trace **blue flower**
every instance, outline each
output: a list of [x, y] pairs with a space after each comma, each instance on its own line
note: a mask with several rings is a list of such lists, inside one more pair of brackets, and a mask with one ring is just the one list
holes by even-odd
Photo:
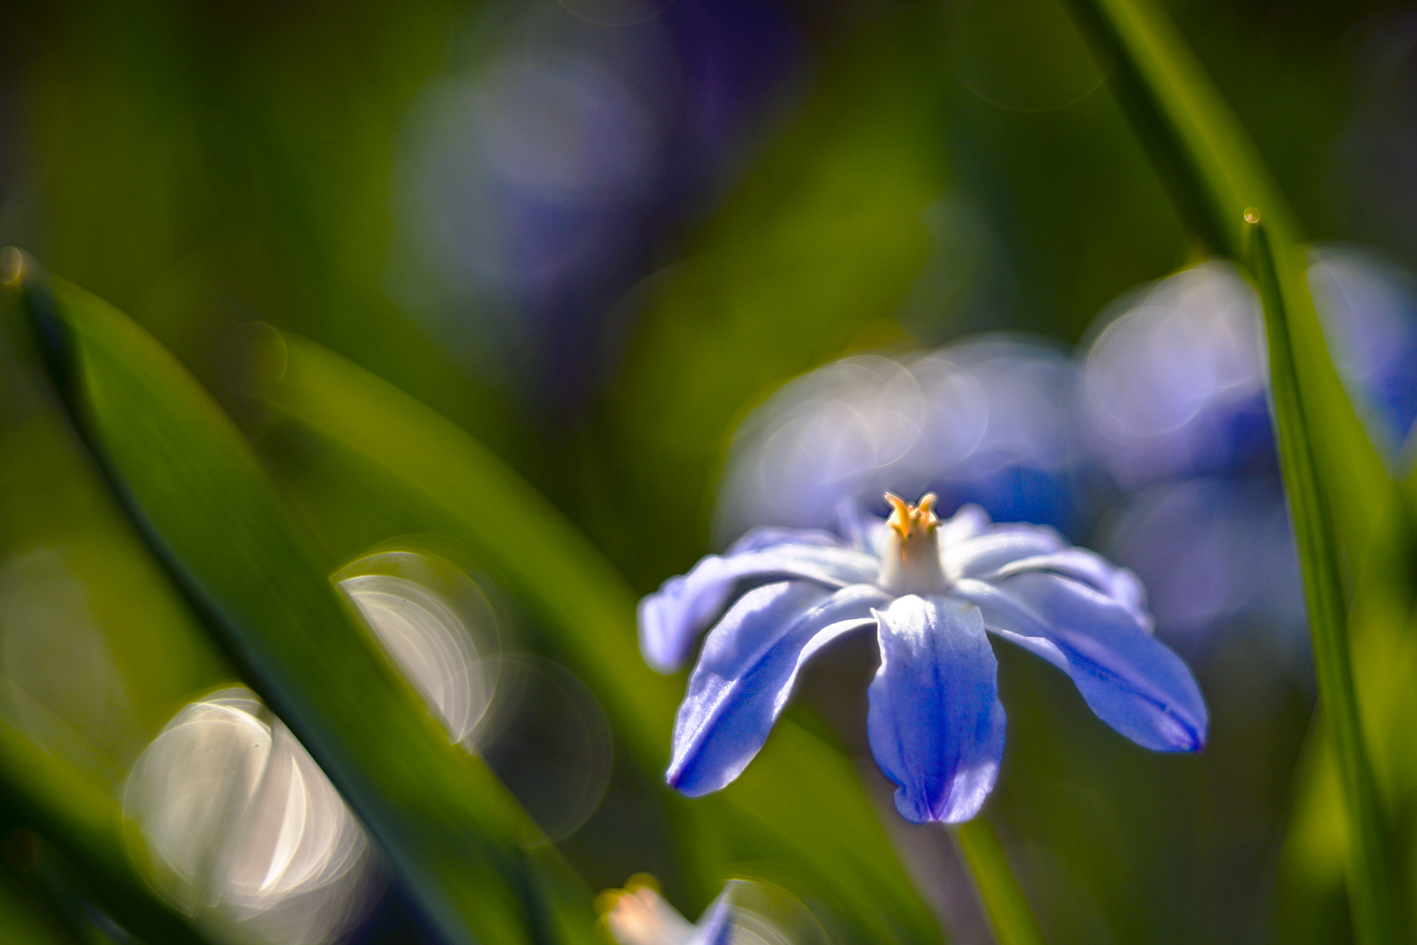
[[1359, 247], [1333, 243], [1313, 246], [1308, 276], [1333, 360], [1370, 435], [1396, 474], [1410, 467], [1412, 458], [1407, 445], [1417, 419], [1417, 283], [1411, 275], [1374, 252]]
[[[1088, 443], [1122, 487], [1131, 491], [1161, 480], [1262, 471], [1277, 475], [1268, 403], [1262, 311], [1257, 293], [1229, 263], [1213, 261], [1182, 271], [1125, 297], [1098, 318], [1083, 358], [1081, 420]], [[1404, 468], [1403, 448], [1417, 418], [1417, 293], [1411, 276], [1362, 249], [1331, 244], [1313, 249], [1308, 278], [1334, 363], [1375, 444], [1396, 472]]]
[[1082, 423], [1088, 443], [1123, 489], [1136, 489], [1157, 481], [1274, 466], [1274, 450], [1267, 403], [1262, 316], [1257, 293], [1229, 263], [1213, 261], [1183, 271], [1128, 295], [1098, 318], [1095, 335], [1082, 357]]
[[807, 659], [848, 632], [876, 628], [881, 664], [869, 688], [868, 735], [876, 762], [897, 787], [896, 806], [907, 820], [959, 822], [975, 815], [995, 783], [1004, 744], [1005, 714], [997, 693], [997, 666], [986, 629], [1031, 651], [1068, 673], [1095, 714], [1138, 744], [1159, 751], [1196, 751], [1204, 745], [1208, 719], [1203, 698], [1186, 664], [1153, 636], [1142, 587], [1133, 574], [1084, 549], [1069, 546], [1053, 528], [1029, 525], [994, 525], [980, 508], [968, 505], [944, 522], [934, 515], [935, 495], [926, 495], [915, 507], [888, 493], [894, 511], [887, 521], [864, 515], [846, 522], [847, 541], [825, 531], [761, 528], [748, 533], [722, 556], [711, 555], [640, 602], [641, 652], [661, 672], [674, 672], [686, 662], [698, 635], [711, 625], [677, 716], [667, 782], [689, 796], [718, 791], [737, 777], [761, 748]]

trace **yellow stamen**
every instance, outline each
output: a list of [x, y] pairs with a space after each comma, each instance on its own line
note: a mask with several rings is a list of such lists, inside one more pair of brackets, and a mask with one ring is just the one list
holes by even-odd
[[893, 511], [887, 521], [888, 526], [899, 536], [902, 544], [902, 556], [907, 557], [912, 535], [919, 536], [933, 532], [940, 522], [933, 509], [938, 497], [933, 493], [928, 493], [920, 499], [918, 505], [908, 503], [895, 493], [886, 492], [885, 500], [892, 505]]
[[887, 491], [884, 497], [893, 507], [893, 511], [887, 521], [887, 525], [895, 531], [903, 541], [906, 538], [913, 515], [913, 508], [899, 496]]
[[882, 552], [882, 569], [877, 579], [881, 587], [898, 592], [938, 593], [949, 585], [941, 568], [937, 531], [940, 521], [934, 510], [938, 496], [928, 492], [914, 506], [893, 493], [885, 493], [885, 499], [894, 508], [887, 522], [891, 530], [890, 547]]

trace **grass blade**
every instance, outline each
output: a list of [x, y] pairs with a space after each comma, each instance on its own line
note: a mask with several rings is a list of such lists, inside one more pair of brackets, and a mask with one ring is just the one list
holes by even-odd
[[127, 930], [144, 941], [174, 945], [200, 945], [204, 940], [182, 917], [151, 894], [128, 862], [121, 831], [122, 815], [112, 798], [99, 786], [48, 755], [11, 724], [0, 717], [0, 823], [25, 825], [55, 845], [82, 875], [111, 916]]
[[1361, 724], [1354, 680], [1338, 548], [1324, 491], [1319, 483], [1310, 424], [1306, 421], [1307, 405], [1294, 363], [1285, 302], [1266, 229], [1256, 214], [1250, 213], [1250, 264], [1264, 303], [1278, 447], [1304, 581], [1316, 673], [1323, 700], [1322, 707], [1332, 731], [1349, 815], [1350, 838], [1349, 889], [1361, 942], [1395, 942], [1397, 926], [1384, 842], [1383, 814]]
[[248, 444], [225, 415], [168, 352], [126, 317], [78, 287], [45, 276], [16, 253], [10, 285], [33, 321], [51, 376], [72, 419], [135, 525], [208, 627], [218, 636], [254, 687], [298, 736], [364, 822], [447, 942], [547, 942], [588, 937], [592, 921], [589, 896], [554, 859], [531, 821], [481, 761], [449, 743], [328, 580], [310, 539], [295, 526]]
[[1340, 764], [1351, 843], [1349, 887], [1360, 940], [1371, 943], [1392, 941], [1396, 929], [1382, 812], [1360, 721], [1347, 630], [1341, 558], [1365, 564], [1395, 489], [1349, 400], [1328, 351], [1309, 290], [1300, 227], [1244, 131], [1165, 16], [1150, 0], [1071, 0], [1074, 11], [1105, 57], [1116, 65], [1114, 88], [1173, 186], [1179, 206], [1217, 250], [1253, 268], [1262, 297], [1269, 342], [1277, 436], [1306, 588], [1322, 712], [1329, 722]]

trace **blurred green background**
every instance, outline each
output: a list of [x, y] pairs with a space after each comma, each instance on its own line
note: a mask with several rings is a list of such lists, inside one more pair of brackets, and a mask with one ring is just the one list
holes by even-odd
[[[248, 364], [253, 320], [310, 338], [421, 400], [487, 444], [589, 536], [640, 594], [707, 554], [717, 485], [735, 424], [790, 378], [854, 351], [898, 352], [992, 329], [1030, 331], [1073, 345], [1101, 309], [1124, 292], [1205, 256], [1120, 112], [1100, 68], [1056, 0], [600, 3], [9, 3], [0, 25], [0, 245], [17, 245], [150, 329], [241, 424], [318, 540], [330, 572], [420, 523], [417, 514], [368, 503], [364, 472], [267, 411]], [[1234, 634], [1195, 665], [1212, 710], [1212, 741], [1202, 757], [1154, 757], [1105, 730], [1054, 671], [1001, 647], [1001, 685], [1011, 721], [1004, 775], [990, 809], [1050, 942], [1338, 941], [1347, 935], [1339, 867], [1287, 866], [1281, 848], [1314, 697], [1306, 663], [1259, 634]], [[9, 720], [44, 750], [116, 796], [134, 758], [183, 704], [233, 677], [128, 527], [55, 407], [6, 353], [0, 372], [0, 640]], [[1399, 4], [1185, 0], [1167, 8], [1250, 132], [1314, 239], [1359, 241], [1417, 267], [1416, 9]], [[674, 876], [653, 773], [621, 764], [597, 813], [562, 846], [591, 887], [618, 886], [632, 871], [658, 870], [669, 896], [693, 914], [707, 902], [703, 877]], [[947, 892], [960, 884], [926, 864], [922, 890], [960, 941], [987, 940], [988, 930]], [[30, 855], [10, 850], [4, 890], [19, 917], [32, 901], [63, 914]], [[563, 658], [530, 618], [518, 617], [527, 651]], [[814, 708], [790, 710], [807, 729], [826, 732]], [[893, 823], [905, 850], [932, 843]]]

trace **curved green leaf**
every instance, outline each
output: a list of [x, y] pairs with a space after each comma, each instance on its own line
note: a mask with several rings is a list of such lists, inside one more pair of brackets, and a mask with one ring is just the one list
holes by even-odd
[[[683, 680], [658, 675], [644, 665], [636, 644], [635, 594], [593, 545], [544, 498], [471, 436], [401, 391], [310, 341], [285, 335], [285, 370], [270, 399], [288, 418], [379, 470], [383, 491], [369, 496], [368, 502], [423, 509], [419, 519], [402, 525], [423, 527], [474, 546], [554, 633], [558, 646], [607, 707], [620, 741], [640, 766], [658, 776], [667, 762], [674, 714]], [[711, 835], [730, 860], [769, 855], [811, 875], [854, 913], [854, 924], [877, 940], [928, 941], [939, 933], [900, 866], [849, 761], [790, 721], [782, 720], [767, 747], [736, 782], [720, 794], [675, 806], [697, 836]], [[685, 872], [703, 874], [710, 849], [684, 842]], [[721, 883], [723, 876], [710, 868], [706, 882]]]
[[76, 425], [133, 522], [198, 613], [242, 668], [251, 684], [298, 736], [365, 823], [447, 942], [546, 942], [590, 935], [590, 897], [558, 862], [526, 814], [480, 760], [449, 743], [327, 578], [311, 540], [294, 524], [243, 436], [178, 362], [141, 328], [97, 298], [59, 279], [47, 279], [26, 259], [10, 282], [37, 330], [51, 375]]

